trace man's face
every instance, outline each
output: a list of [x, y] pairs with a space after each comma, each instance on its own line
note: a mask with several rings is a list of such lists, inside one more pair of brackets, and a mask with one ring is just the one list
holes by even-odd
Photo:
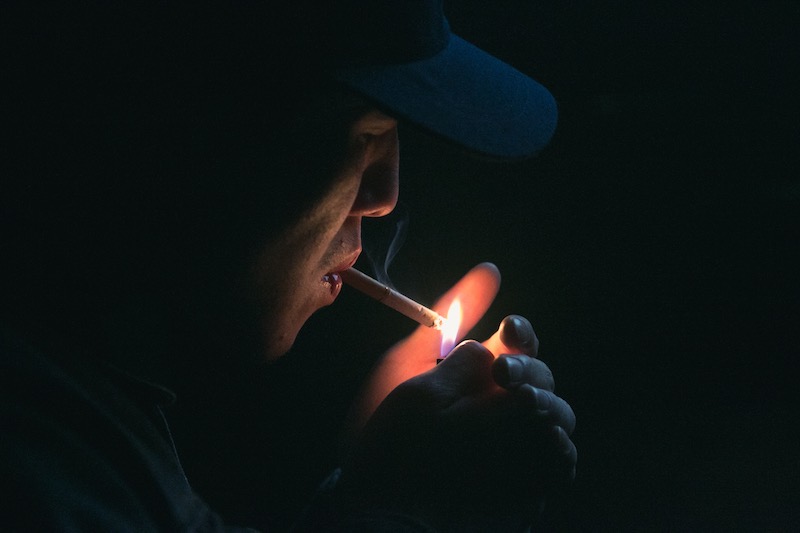
[[248, 297], [254, 298], [264, 355], [270, 360], [281, 356], [291, 347], [300, 329], [309, 317], [322, 307], [332, 304], [340, 292], [342, 283], [338, 273], [353, 265], [361, 252], [361, 223], [363, 217], [377, 217], [389, 214], [397, 203], [399, 149], [396, 120], [376, 110], [371, 110], [360, 116], [349, 126], [346, 156], [322, 196], [294, 223], [261, 250], [250, 272], [248, 285], [252, 292]]

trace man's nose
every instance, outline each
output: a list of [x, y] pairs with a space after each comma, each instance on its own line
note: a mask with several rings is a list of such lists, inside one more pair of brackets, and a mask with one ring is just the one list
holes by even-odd
[[389, 214], [395, 207], [398, 199], [399, 189], [399, 177], [397, 161], [381, 161], [371, 165], [363, 172], [359, 191], [351, 210], [350, 216], [379, 217]]

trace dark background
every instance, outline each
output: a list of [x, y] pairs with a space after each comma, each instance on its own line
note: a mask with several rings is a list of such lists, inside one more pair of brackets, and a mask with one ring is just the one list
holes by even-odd
[[[800, 528], [800, 474], [796, 423], [799, 289], [800, 183], [797, 88], [800, 6], [790, 1], [496, 1], [452, 0], [444, 5], [454, 31], [546, 84], [560, 102], [560, 126], [550, 147], [535, 160], [505, 165], [469, 157], [410, 128], [402, 129], [401, 213], [408, 221], [406, 242], [388, 272], [399, 289], [428, 303], [479, 261], [493, 261], [504, 275], [500, 295], [472, 337], [487, 337], [507, 313], [528, 316], [541, 339], [541, 356], [555, 372], [558, 393], [570, 402], [577, 414], [578, 475], [574, 487], [552, 499], [540, 525], [549, 531], [785, 531]], [[346, 289], [337, 303], [313, 316], [292, 352], [265, 375], [249, 375], [242, 404], [222, 393], [194, 404], [196, 421], [177, 421], [176, 436], [189, 476], [203, 495], [232, 520], [252, 519], [264, 526], [284, 526], [335, 461], [336, 433], [350, 399], [375, 358], [414, 324]], [[381, 223], [365, 226], [365, 241], [383, 241]], [[254, 504], [273, 518], [252, 517], [245, 509]], [[241, 431], [233, 442], [221, 436], [220, 429]], [[263, 491], [267, 478], [279, 488]]]

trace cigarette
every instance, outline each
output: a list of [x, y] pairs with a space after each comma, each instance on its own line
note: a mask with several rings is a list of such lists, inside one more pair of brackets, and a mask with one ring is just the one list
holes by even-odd
[[424, 306], [354, 268], [349, 268], [341, 273], [342, 281], [370, 297], [425, 326], [440, 330], [446, 319], [434, 311]]

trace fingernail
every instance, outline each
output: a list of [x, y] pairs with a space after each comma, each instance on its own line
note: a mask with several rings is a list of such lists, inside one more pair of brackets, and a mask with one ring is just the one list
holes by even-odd
[[507, 344], [512, 346], [522, 348], [527, 354], [535, 350], [536, 339], [529, 321], [523, 317], [516, 315], [508, 315], [501, 324], [501, 339]]
[[532, 341], [530, 331], [521, 317], [517, 316], [512, 316], [511, 321], [513, 324], [515, 332], [517, 335], [520, 342], [526, 345]]

